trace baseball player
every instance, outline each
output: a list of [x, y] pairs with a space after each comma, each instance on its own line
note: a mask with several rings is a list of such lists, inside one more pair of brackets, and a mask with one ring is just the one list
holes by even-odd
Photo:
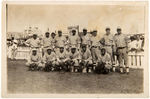
[[29, 72], [30, 70], [33, 71], [38, 69], [38, 67], [42, 67], [41, 61], [41, 57], [40, 56], [37, 52], [37, 49], [32, 49], [32, 53], [28, 59], [26, 65], [29, 66]]
[[97, 30], [95, 30], [92, 32], [91, 43], [91, 54], [93, 59], [93, 63], [97, 63], [96, 62], [98, 58], [97, 54], [99, 49], [100, 44], [99, 43], [99, 42], [96, 37], [97, 35]]
[[58, 35], [56, 39], [56, 44], [57, 48], [62, 47], [60, 46], [65, 46], [65, 44], [66, 38], [62, 35], [62, 31], [60, 29], [58, 32]]
[[71, 47], [74, 46], [77, 48], [79, 48], [80, 44], [79, 38], [76, 34], [76, 30], [72, 30], [72, 35], [70, 37], [70, 41]]
[[[128, 53], [128, 47], [127, 43], [128, 39], [126, 35], [122, 34], [122, 31], [120, 27], [117, 28], [117, 33], [114, 37], [115, 44], [116, 48], [116, 52], [118, 59], [120, 68], [120, 72], [121, 74], [124, 73], [124, 68], [123, 67], [125, 64], [126, 70], [127, 75], [129, 72], [128, 60], [128, 56], [127, 51]], [[124, 59], [124, 64], [123, 62]]]
[[51, 46], [53, 51], [55, 52], [56, 50], [56, 38], [55, 37], [56, 35], [53, 31], [51, 34], [51, 39], [50, 37], [51, 42]]
[[66, 36], [65, 45], [65, 49], [71, 50], [70, 49], [70, 41], [69, 36]]
[[81, 57], [81, 63], [84, 67], [83, 68], [83, 73], [85, 68], [87, 73], [88, 73], [90, 68], [91, 69], [93, 70], [93, 65], [91, 53], [89, 49], [87, 49], [87, 45], [83, 45], [82, 43]]
[[100, 42], [100, 48], [106, 47], [105, 46], [105, 39], [103, 38], [101, 38], [99, 42]]
[[83, 34], [81, 38], [81, 44], [83, 45], [87, 45], [87, 48], [91, 47], [90, 46], [90, 39], [87, 33], [87, 29], [83, 29]]
[[45, 36], [42, 41], [43, 49], [43, 57], [46, 52], [47, 54], [47, 50], [50, 46], [51, 45], [50, 34], [51, 33], [47, 32], [46, 31]]
[[43, 62], [45, 66], [45, 70], [46, 72], [53, 71], [56, 64], [56, 55], [52, 50], [51, 48], [47, 48], [47, 53], [44, 54], [43, 58]]
[[12, 37], [11, 46], [10, 45], [10, 50], [11, 56], [10, 54], [11, 57], [10, 58], [14, 60], [16, 58], [18, 45], [18, 41], [13, 38], [15, 37]]
[[108, 74], [112, 66], [110, 65], [112, 65], [111, 61], [111, 57], [110, 54], [108, 54], [105, 48], [101, 48], [100, 51], [100, 53], [98, 57], [97, 64], [96, 69], [95, 67], [95, 72], [99, 74]]
[[113, 70], [115, 73], [115, 70], [114, 63], [115, 65], [114, 61], [114, 57], [113, 53], [114, 49], [114, 40], [113, 36], [110, 31], [110, 28], [108, 27], [105, 29], [106, 33], [103, 37], [104, 41], [104, 46], [107, 52], [110, 54], [112, 63], [113, 63]]
[[37, 34], [33, 34], [33, 37], [29, 39], [24, 43], [31, 48], [30, 52], [31, 54], [32, 49], [37, 49], [38, 53], [41, 46], [41, 41], [37, 38]]
[[70, 71], [71, 65], [70, 52], [71, 52], [69, 48], [66, 48], [65, 53], [65, 64], [67, 68], [67, 71]]
[[79, 65], [81, 61], [81, 57], [79, 52], [74, 45], [71, 49], [70, 60], [71, 58], [71, 66], [72, 64], [71, 68], [71, 72], [81, 71], [80, 72], [82, 71], [82, 67]]
[[56, 62], [57, 65], [56, 70], [62, 70], [66, 71], [67, 69], [66, 65], [65, 64], [66, 58], [65, 54], [64, 47], [60, 46], [62, 47], [59, 47], [59, 51], [57, 53], [57, 64]]

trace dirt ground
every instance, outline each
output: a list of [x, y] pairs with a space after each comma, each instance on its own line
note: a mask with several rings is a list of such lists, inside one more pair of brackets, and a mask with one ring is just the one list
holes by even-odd
[[14, 61], [8, 60], [8, 92], [11, 93], [56, 93], [60, 94], [65, 93], [84, 93], [82, 94], [88, 93], [92, 94], [93, 93], [99, 93], [97, 94], [106, 93], [132, 93], [139, 93], [143, 92], [143, 70], [141, 69], [131, 69], [129, 75], [125, 74], [113, 73], [106, 75], [90, 74], [70, 73], [48, 72], [38, 71], [30, 72], [32, 71], [27, 71], [28, 68], [25, 66], [25, 62], [27, 61], [21, 60], [16, 60]]

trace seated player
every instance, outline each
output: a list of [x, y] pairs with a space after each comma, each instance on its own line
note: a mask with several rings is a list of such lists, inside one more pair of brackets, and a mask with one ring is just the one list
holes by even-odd
[[65, 54], [64, 47], [59, 47], [59, 51], [57, 53], [57, 60], [56, 65], [57, 65], [55, 69], [59, 71], [62, 70], [66, 71], [67, 68], [65, 64], [66, 59]]
[[98, 58], [97, 65], [95, 69], [95, 72], [99, 74], [108, 74], [112, 66], [111, 59], [110, 55], [108, 54], [104, 48], [102, 48], [100, 54]]
[[28, 67], [29, 65], [29, 71], [33, 71], [39, 69], [37, 68], [42, 66], [41, 62], [41, 58], [40, 55], [37, 54], [37, 49], [34, 49], [33, 48], [32, 53], [29, 58], [26, 64]]
[[71, 65], [72, 65], [71, 68], [71, 72], [76, 72], [77, 71], [81, 72], [82, 71], [82, 67], [79, 65], [81, 61], [81, 58], [79, 53], [75, 47], [71, 48], [71, 55], [70, 53]]
[[53, 71], [55, 66], [56, 60], [56, 54], [51, 50], [53, 49], [49, 48], [48, 47], [47, 52], [45, 55], [44, 53], [43, 62], [45, 66], [44, 65], [45, 69], [46, 72]]
[[83, 46], [82, 44], [81, 57], [81, 64], [79, 64], [83, 66], [83, 72], [85, 72], [85, 69], [88, 74], [89, 70], [93, 70], [93, 65], [91, 53], [89, 49], [86, 48], [88, 47], [84, 44]]

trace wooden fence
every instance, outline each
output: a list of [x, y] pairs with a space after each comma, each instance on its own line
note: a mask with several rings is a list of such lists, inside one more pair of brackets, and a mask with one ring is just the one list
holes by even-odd
[[[144, 61], [144, 52], [137, 53], [133, 52], [129, 52], [131, 53], [128, 53], [128, 63], [131, 68], [143, 68], [143, 67], [144, 63], [143, 65]], [[27, 59], [29, 57], [30, 49], [29, 47], [18, 47], [18, 51], [17, 54], [16, 59]], [[42, 52], [40, 51], [41, 56], [42, 54]], [[116, 62], [117, 64], [119, 63], [117, 62]]]
[[129, 53], [128, 56], [128, 63], [130, 67], [137, 68], [143, 68], [144, 64], [144, 52], [137, 53], [131, 52], [133, 53]]

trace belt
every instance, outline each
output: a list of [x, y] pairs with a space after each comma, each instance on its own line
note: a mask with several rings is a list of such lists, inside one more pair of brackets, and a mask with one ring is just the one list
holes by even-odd
[[92, 46], [92, 48], [97, 48], [99, 46]]
[[104, 45], [110, 47], [113, 45]]
[[46, 46], [43, 48], [48, 48], [50, 46]]
[[117, 47], [117, 49], [123, 49], [127, 47], [125, 47]]

